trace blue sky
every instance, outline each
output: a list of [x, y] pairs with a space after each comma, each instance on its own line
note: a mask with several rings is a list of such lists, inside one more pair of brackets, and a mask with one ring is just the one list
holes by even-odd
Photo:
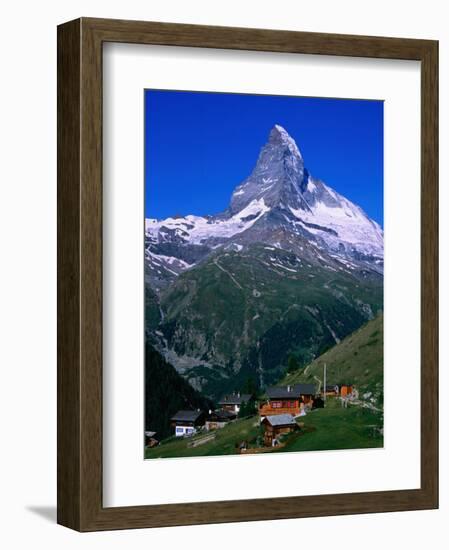
[[369, 215], [383, 226], [383, 101], [376, 101], [198, 92], [145, 90], [145, 217], [163, 218], [177, 214], [213, 214], [224, 210], [228, 205], [233, 189], [250, 174], [274, 124], [282, 125], [295, 140], [303, 156], [306, 167], [313, 176], [320, 179], [363, 208]]

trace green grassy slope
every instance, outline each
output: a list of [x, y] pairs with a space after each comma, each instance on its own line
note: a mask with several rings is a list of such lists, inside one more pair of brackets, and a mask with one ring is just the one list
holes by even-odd
[[316, 377], [321, 380], [323, 379], [323, 367], [326, 362], [327, 368], [327, 384], [352, 383], [362, 392], [372, 392], [378, 404], [382, 404], [383, 390], [383, 315], [379, 314], [376, 318], [370, 321], [313, 361], [305, 368], [286, 375], [279, 384], [316, 381]]
[[291, 452], [370, 448], [383, 447], [383, 437], [379, 431], [383, 426], [383, 414], [379, 412], [357, 406], [342, 407], [339, 399], [329, 398], [324, 409], [317, 409], [300, 419], [304, 424], [303, 430], [294, 434], [287, 439], [286, 447], [278, 451]]
[[196, 439], [204, 437], [204, 434], [200, 434], [191, 438], [171, 438], [162, 443], [157, 447], [150, 449], [146, 449], [145, 454], [146, 458], [167, 458], [197, 456], [214, 456], [236, 454], [236, 444], [244, 440], [249, 440], [258, 436], [260, 432], [259, 418], [256, 416], [248, 418], [234, 421], [225, 427], [214, 432], [216, 436], [214, 440], [202, 445], [195, 447], [189, 447], [188, 444]]

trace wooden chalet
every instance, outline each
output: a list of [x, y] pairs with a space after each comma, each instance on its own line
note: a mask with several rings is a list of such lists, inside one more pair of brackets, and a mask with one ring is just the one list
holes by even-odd
[[232, 394], [223, 396], [218, 403], [221, 409], [229, 411], [238, 414], [242, 405], [243, 404], [249, 402], [253, 396], [250, 394], [242, 394], [239, 392], [233, 392]]
[[232, 421], [236, 419], [237, 416], [236, 413], [231, 411], [221, 409], [223, 410], [210, 411], [206, 419], [205, 426], [206, 430], [208, 431], [222, 428]]
[[196, 433], [198, 428], [205, 425], [205, 415], [204, 411], [198, 410], [179, 410], [171, 419], [171, 424], [177, 437], [190, 436]]
[[296, 384], [292, 385], [268, 387], [266, 391], [267, 400], [259, 406], [259, 413], [261, 417], [272, 415], [290, 414], [296, 416], [303, 414], [304, 408], [311, 408], [316, 394], [316, 388], [315, 384]]
[[351, 395], [352, 395], [354, 388], [353, 384], [345, 383], [344, 384], [340, 384], [339, 388], [340, 392], [339, 392], [341, 397], [348, 397]]
[[274, 446], [279, 443], [279, 437], [280, 435], [292, 432], [299, 428], [293, 415], [289, 414], [281, 414], [277, 415], [273, 415], [267, 416], [263, 419], [262, 424], [264, 428], [264, 445], [269, 447]]
[[339, 386], [337, 385], [326, 385], [326, 387], [324, 391], [321, 393], [327, 397], [335, 397], [339, 395]]

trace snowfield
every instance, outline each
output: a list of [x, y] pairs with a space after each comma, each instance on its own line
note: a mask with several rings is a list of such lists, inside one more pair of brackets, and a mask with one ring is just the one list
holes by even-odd
[[154, 242], [158, 242], [161, 236], [168, 235], [168, 230], [183, 239], [186, 243], [195, 244], [202, 244], [203, 242], [212, 238], [223, 239], [227, 239], [250, 228], [262, 215], [270, 210], [265, 204], [264, 199], [251, 201], [244, 209], [228, 219], [215, 219], [189, 215], [184, 218], [169, 218], [159, 221], [152, 219], [146, 221], [145, 226], [146, 234]]

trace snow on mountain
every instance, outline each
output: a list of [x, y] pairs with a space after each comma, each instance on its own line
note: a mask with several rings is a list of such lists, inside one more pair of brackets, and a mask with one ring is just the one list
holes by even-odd
[[270, 208], [288, 209], [309, 233], [320, 237], [334, 250], [350, 253], [354, 251], [367, 255], [383, 256], [383, 233], [379, 225], [370, 219], [360, 208], [319, 180], [314, 179], [304, 166], [303, 158], [295, 142], [281, 126], [275, 125], [271, 131], [268, 142], [263, 148], [253, 172], [233, 193], [230, 206], [231, 212], [238, 211], [247, 204], [262, 197]]
[[[290, 210], [297, 220], [310, 232], [321, 237], [332, 250], [349, 253], [356, 252], [369, 256], [383, 257], [383, 232], [379, 224], [368, 217], [361, 208], [333, 190], [322, 182], [316, 182], [310, 178], [307, 187], [307, 192], [314, 196], [314, 200], [308, 199], [309, 210], [290, 208]], [[327, 197], [332, 198], [330, 202]]]
[[[176, 253], [176, 246], [180, 250], [188, 244], [195, 251], [194, 257], [200, 259], [218, 247], [225, 245], [240, 251], [244, 244], [255, 242], [275, 244], [271, 236], [276, 236], [278, 246], [296, 251], [303, 250], [303, 239], [334, 258], [338, 257], [343, 263], [356, 261], [371, 262], [375, 271], [381, 271], [383, 262], [383, 232], [380, 226], [368, 217], [362, 209], [318, 179], [313, 178], [305, 167], [303, 158], [294, 140], [283, 127], [276, 125], [272, 129], [267, 142], [262, 149], [252, 173], [234, 190], [228, 209], [220, 214], [212, 216], [200, 216], [170, 217], [163, 220], [149, 219], [145, 221], [147, 263], [155, 273], [161, 276], [161, 267], [174, 276], [195, 264], [195, 261], [187, 261]], [[164, 247], [171, 246], [169, 255], [164, 252]], [[281, 230], [283, 238], [278, 237]], [[298, 246], [292, 246], [295, 240]]]
[[265, 203], [263, 197], [259, 199], [255, 199], [248, 204], [240, 211], [228, 218], [214, 217], [204, 217], [189, 215], [184, 218], [169, 218], [159, 221], [152, 219], [147, 219], [145, 225], [146, 235], [150, 238], [153, 243], [162, 241], [176, 237], [185, 242], [193, 244], [204, 244], [204, 242], [213, 239], [225, 241], [231, 237], [248, 229], [265, 213], [270, 210]]

